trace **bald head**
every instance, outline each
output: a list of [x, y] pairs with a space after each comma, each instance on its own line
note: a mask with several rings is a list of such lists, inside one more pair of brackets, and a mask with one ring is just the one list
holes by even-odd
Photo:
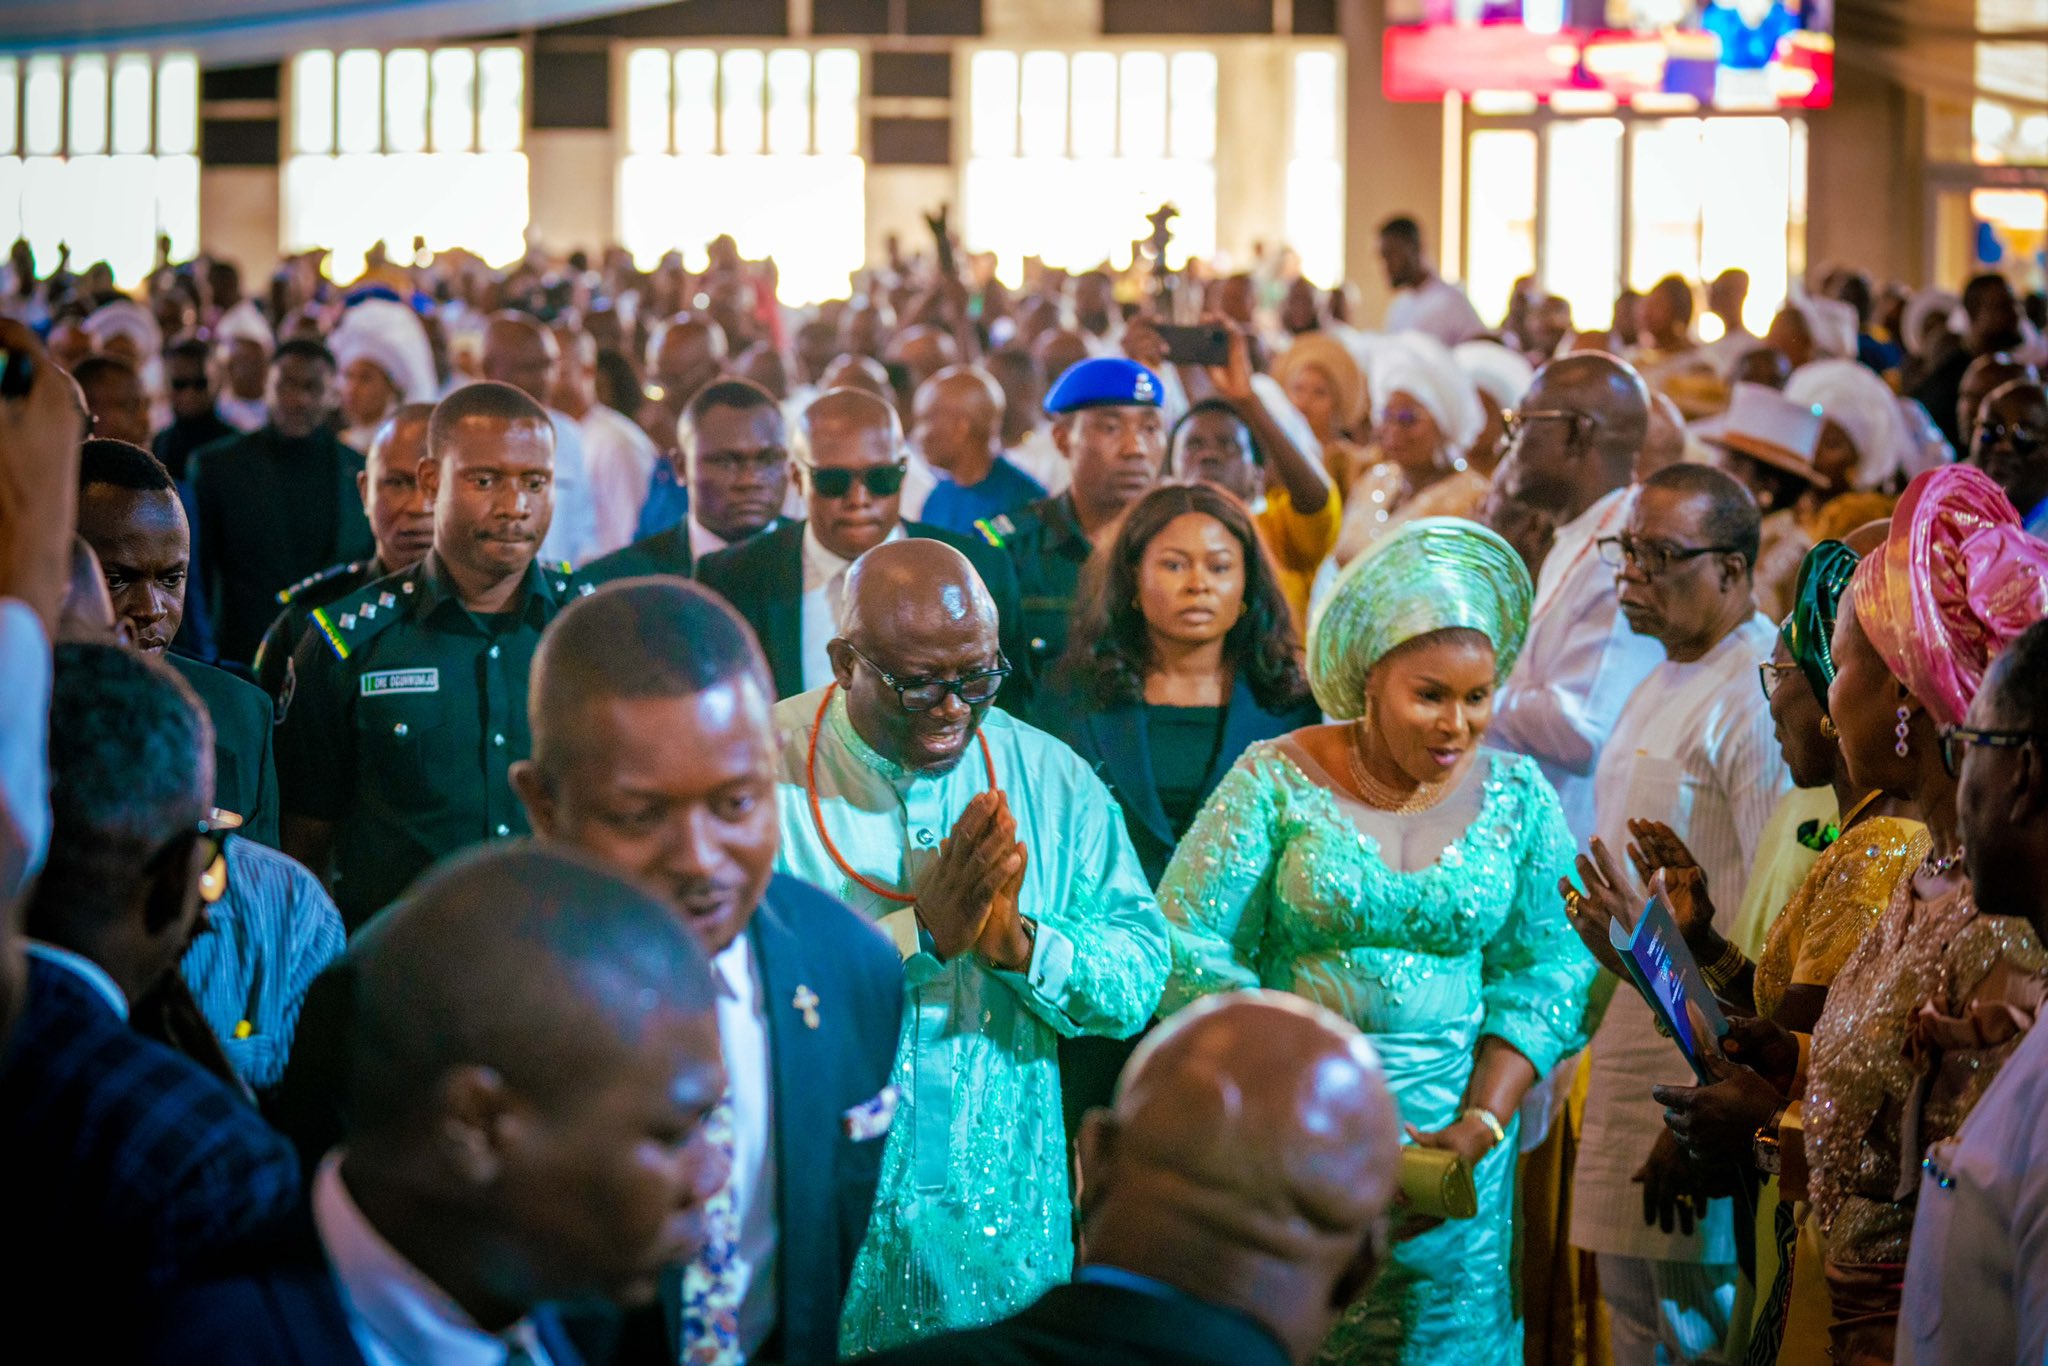
[[1067, 370], [1090, 356], [1087, 342], [1079, 333], [1070, 329], [1059, 329], [1042, 334], [1033, 345], [1032, 352], [1044, 381], [1048, 385]]
[[893, 396], [887, 373], [879, 362], [863, 354], [847, 353], [837, 357], [827, 365], [819, 382], [819, 388], [828, 391], [844, 388], [859, 390], [888, 401]]
[[1210, 997], [1176, 1016], [1146, 1041], [1125, 1070], [1113, 1110], [1090, 1115], [1081, 1140], [1088, 1260], [1155, 1277], [1210, 1302], [1234, 1305], [1262, 1321], [1306, 1359], [1342, 1309], [1368, 1284], [1384, 1252], [1387, 1212], [1397, 1187], [1399, 1121], [1378, 1060], [1364, 1036], [1340, 1017], [1289, 994], [1260, 991]]
[[950, 366], [935, 373], [918, 388], [913, 406], [912, 442], [929, 463], [965, 484], [978, 483], [994, 460], [1004, 412], [1003, 389], [989, 372], [974, 366]]
[[1570, 520], [1610, 491], [1628, 484], [1650, 428], [1650, 393], [1634, 367], [1603, 352], [1579, 352], [1551, 362], [1539, 370], [1520, 407], [1524, 417], [1520, 437], [1502, 471], [1509, 495], [1562, 521]]
[[959, 359], [958, 345], [950, 334], [936, 327], [921, 324], [904, 329], [891, 339], [885, 352], [886, 359], [902, 364], [908, 372], [911, 388], [915, 388], [943, 368], [956, 364]]
[[721, 374], [729, 351], [724, 330], [710, 318], [688, 313], [678, 313], [659, 329], [649, 344], [648, 369], [678, 411], [698, 391]]
[[1962, 457], [1967, 458], [1984, 402], [1993, 393], [2014, 380], [2040, 380], [2040, 375], [2034, 366], [2020, 360], [2008, 352], [1994, 352], [1974, 358], [1963, 372], [1958, 388], [1957, 429], [1962, 438], [1963, 448]]
[[957, 682], [995, 673], [1003, 667], [996, 606], [977, 572], [961, 552], [939, 541], [915, 537], [881, 544], [861, 555], [848, 571], [839, 636], [828, 647], [837, 683], [847, 692], [849, 716], [862, 738], [886, 758], [916, 772], [943, 773], [958, 763], [991, 701], [993, 689], [973, 702], [948, 689], [934, 705], [912, 711], [897, 688], [942, 681]]
[[1650, 394], [1651, 406], [1647, 433], [1634, 467], [1634, 479], [1639, 482], [1684, 459], [1686, 426], [1682, 412], [1670, 396], [1660, 391]]
[[530, 315], [510, 311], [494, 314], [487, 324], [482, 362], [485, 378], [518, 388], [538, 403], [545, 403], [554, 382], [559, 361], [558, 345], [550, 330]]

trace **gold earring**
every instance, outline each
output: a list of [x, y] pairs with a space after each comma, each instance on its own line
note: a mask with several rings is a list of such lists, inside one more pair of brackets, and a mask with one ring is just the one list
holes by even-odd
[[1830, 716], [1824, 715], [1820, 723], [1820, 731], [1825, 738], [1834, 739], [1839, 737], [1838, 729]]

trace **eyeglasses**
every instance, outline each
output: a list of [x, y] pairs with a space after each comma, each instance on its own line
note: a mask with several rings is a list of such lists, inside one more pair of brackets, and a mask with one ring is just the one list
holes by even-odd
[[1513, 445], [1521, 440], [1530, 424], [1539, 421], [1561, 421], [1568, 424], [1567, 443], [1576, 440], [1582, 427], [1590, 430], [1599, 428], [1599, 419], [1591, 414], [1568, 410], [1530, 410], [1526, 411], [1507, 411], [1503, 413], [1504, 444]]
[[1667, 572], [1674, 563], [1712, 554], [1736, 553], [1739, 548], [1722, 545], [1699, 547], [1678, 546], [1659, 541], [1637, 541], [1632, 536], [1624, 535], [1602, 538], [1596, 544], [1601, 560], [1611, 568], [1620, 569], [1631, 563], [1647, 578], [1655, 579]]
[[2048, 445], [2048, 432], [2039, 427], [2021, 423], [2008, 423], [2000, 419], [1989, 419], [1978, 424], [1975, 438], [1976, 448], [1981, 449], [2007, 444], [2017, 453], [2024, 455], [2033, 453]]
[[2005, 749], [2019, 749], [2039, 738], [2037, 732], [1990, 730], [1955, 724], [1941, 729], [1940, 746], [1944, 767], [1950, 777], [1959, 777], [1966, 750], [1972, 746]]
[[210, 820], [202, 820], [163, 843], [144, 863], [145, 874], [155, 874], [185, 856], [196, 846], [204, 851], [198, 888], [203, 905], [211, 907], [223, 899], [228, 888], [227, 846], [234, 835], [234, 826]]
[[844, 468], [803, 466], [816, 495], [829, 498], [840, 498], [848, 496], [857, 477], [873, 497], [882, 498], [893, 496], [901, 490], [907, 473], [907, 462], [899, 461], [890, 465], [871, 466], [857, 471]]
[[849, 642], [848, 649], [879, 676], [887, 687], [896, 692], [904, 711], [915, 713], [928, 711], [940, 706], [949, 693], [970, 706], [979, 706], [992, 701], [1013, 669], [999, 653], [999, 665], [994, 669], [961, 676], [950, 680], [915, 679], [899, 680]]
[[700, 468], [725, 477], [734, 477], [744, 474], [764, 476], [773, 474], [786, 464], [789, 458], [787, 450], [777, 447], [769, 447], [753, 452], [716, 451], [702, 454], [696, 459]]
[[1780, 664], [1769, 660], [1758, 665], [1760, 679], [1763, 691], [1768, 700], [1772, 695], [1778, 682], [1787, 677], [1797, 675], [1803, 672], [1797, 664]]

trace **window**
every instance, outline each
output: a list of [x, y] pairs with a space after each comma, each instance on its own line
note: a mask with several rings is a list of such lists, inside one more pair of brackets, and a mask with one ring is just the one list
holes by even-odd
[[1467, 151], [1467, 241], [1465, 283], [1469, 297], [1484, 318], [1504, 315], [1516, 280], [1537, 273], [1537, 133], [1527, 128], [1477, 130], [1470, 135]]
[[1344, 184], [1339, 135], [1343, 96], [1338, 54], [1331, 49], [1295, 53], [1293, 64], [1292, 154], [1287, 169], [1285, 227], [1289, 244], [1297, 251], [1304, 276], [1321, 287], [1332, 287], [1342, 282], [1345, 220]]
[[1546, 289], [1570, 302], [1575, 325], [1584, 330], [1610, 327], [1620, 274], [1620, 162], [1623, 126], [1616, 117], [1555, 120], [1546, 128], [1547, 182], [1544, 188], [1543, 271]]
[[626, 53], [623, 155], [618, 187], [621, 242], [644, 269], [676, 250], [693, 271], [706, 267], [708, 243], [726, 233], [749, 259], [772, 258], [777, 268], [778, 298], [792, 306], [846, 296], [866, 254], [864, 162], [859, 154], [860, 55], [850, 49], [640, 48]]
[[198, 75], [196, 60], [188, 54], [85, 53], [69, 56], [0, 57], [0, 235], [28, 240], [40, 272], [54, 268], [61, 244], [69, 247], [73, 270], [104, 260], [122, 287], [140, 285], [155, 263], [157, 235], [168, 235], [173, 260], [194, 255], [199, 238]]
[[349, 281], [361, 272], [367, 252], [381, 241], [394, 261], [410, 262], [415, 237], [431, 252], [462, 247], [499, 266], [522, 256], [529, 217], [528, 168], [524, 153], [526, 53], [515, 46], [302, 51], [290, 62], [289, 152], [284, 169], [284, 233], [287, 249], [328, 248], [332, 278]]
[[[1119, 268], [1129, 265], [1133, 243], [1151, 236], [1147, 215], [1168, 201], [1179, 211], [1167, 264], [1178, 269], [1190, 255], [1209, 257], [1215, 252], [1217, 61], [1213, 52], [1085, 52], [980, 50], [971, 59], [969, 75], [969, 158], [964, 169], [962, 231], [968, 248], [995, 252], [999, 276], [1012, 285], [1021, 282], [1023, 257], [1034, 254], [1051, 266], [1080, 271], [1108, 262]], [[1289, 175], [1290, 211], [1298, 196], [1307, 211], [1330, 189], [1312, 157], [1299, 183]], [[1325, 268], [1331, 253], [1323, 243], [1316, 267]]]
[[1629, 284], [1640, 292], [1671, 273], [1692, 281], [1710, 281], [1723, 270], [1738, 266], [1750, 274], [1751, 286], [1745, 310], [1745, 325], [1761, 335], [1787, 291], [1789, 279], [1787, 248], [1792, 216], [1793, 139], [1789, 120], [1772, 117], [1673, 118], [1639, 124], [1632, 130], [1632, 188]]

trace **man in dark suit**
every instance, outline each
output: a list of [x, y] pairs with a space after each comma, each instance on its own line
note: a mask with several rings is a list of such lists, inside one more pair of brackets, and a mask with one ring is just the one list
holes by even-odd
[[699, 559], [775, 527], [788, 489], [789, 461], [782, 409], [768, 391], [745, 379], [725, 379], [708, 384], [691, 400], [678, 428], [680, 474], [688, 491], [687, 514], [673, 526], [590, 562], [579, 573], [590, 584], [659, 573], [690, 578]]
[[[530, 696], [534, 758], [512, 770], [514, 782], [542, 838], [571, 844], [664, 893], [714, 957], [723, 1045], [735, 1104], [734, 1182], [728, 1193], [737, 1256], [747, 1267], [737, 1309], [738, 1348], [750, 1362], [829, 1363], [836, 1360], [840, 1306], [873, 1202], [894, 1095], [890, 1083], [903, 999], [901, 958], [868, 922], [817, 889], [771, 872], [780, 838], [770, 694], [758, 648], [732, 609], [696, 585], [668, 580], [615, 585], [570, 605], [551, 625], [535, 658]], [[627, 1322], [617, 1359], [674, 1362], [694, 1344], [672, 1342], [679, 1278], [671, 1278], [662, 1323]]]
[[364, 459], [341, 443], [325, 424], [335, 369], [332, 355], [318, 342], [296, 339], [280, 346], [270, 365], [270, 422], [258, 431], [206, 447], [194, 455], [190, 483], [197, 514], [198, 559], [220, 656], [236, 663], [248, 663], [277, 609], [276, 593], [335, 563], [369, 557], [375, 545], [355, 487]]
[[824, 393], [802, 414], [796, 436], [796, 465], [808, 520], [795, 522], [708, 557], [698, 565], [698, 580], [728, 599], [753, 628], [766, 655], [778, 700], [830, 683], [833, 676], [825, 645], [835, 636], [846, 574], [853, 561], [878, 544], [908, 536], [940, 540], [962, 552], [980, 575], [997, 607], [1002, 650], [1014, 670], [998, 700], [1008, 711], [1023, 715], [1030, 699], [1029, 652], [1022, 642], [1016, 573], [1007, 555], [995, 547], [900, 518], [900, 495], [908, 468], [900, 421], [892, 405], [862, 390], [840, 389]]
[[348, 1141], [320, 1163], [305, 1216], [275, 1247], [251, 1253], [242, 1269], [175, 1295], [148, 1334], [144, 1360], [165, 1363], [342, 1363], [581, 1360], [543, 1305], [551, 1301], [652, 1302], [668, 1265], [694, 1257], [704, 1245], [707, 1203], [726, 1175], [714, 1133], [725, 1087], [711, 979], [702, 947], [654, 897], [581, 856], [521, 843], [488, 847], [443, 864], [351, 948], [358, 986], [349, 1047], [369, 1064], [352, 1070]]
[[45, 1325], [63, 1325], [65, 1354], [75, 1359], [125, 1359], [117, 1336], [134, 1327], [133, 1310], [217, 1260], [265, 1237], [289, 1216], [299, 1196], [299, 1167], [289, 1147], [234, 1090], [186, 1057], [130, 1028], [130, 1008], [171, 975], [220, 891], [221, 839], [201, 823], [213, 799], [205, 776], [208, 727], [198, 701], [165, 665], [110, 644], [71, 644], [56, 648], [49, 741], [54, 822], [47, 862], [27, 907], [28, 971], [26, 1006], [0, 1067], [0, 1169], [6, 1172], [5, 1222], [21, 1256], [10, 1275], [10, 1294]]
[[166, 650], [183, 620], [189, 583], [190, 537], [185, 511], [169, 474], [150, 452], [125, 442], [95, 439], [84, 444], [80, 458], [79, 533], [98, 557], [116, 613], [127, 626], [136, 650], [164, 658], [199, 696], [213, 724], [216, 818], [227, 824], [230, 816], [241, 835], [274, 847], [279, 843], [279, 795], [273, 755], [273, 707], [262, 691], [239, 676]]
[[876, 1366], [1143, 1366], [1282, 1366], [1309, 1362], [1343, 1311], [1368, 1288], [1386, 1258], [1400, 1152], [1397, 1113], [1372, 1047], [1348, 1021], [1292, 995], [1262, 991], [1214, 996], [1184, 1011], [1149, 1039], [1125, 1070], [1114, 1109], [1092, 1111], [1080, 1142], [1085, 1259], [1071, 1284], [1056, 1287], [1019, 1314], [984, 1328], [945, 1335], [866, 1359]]

